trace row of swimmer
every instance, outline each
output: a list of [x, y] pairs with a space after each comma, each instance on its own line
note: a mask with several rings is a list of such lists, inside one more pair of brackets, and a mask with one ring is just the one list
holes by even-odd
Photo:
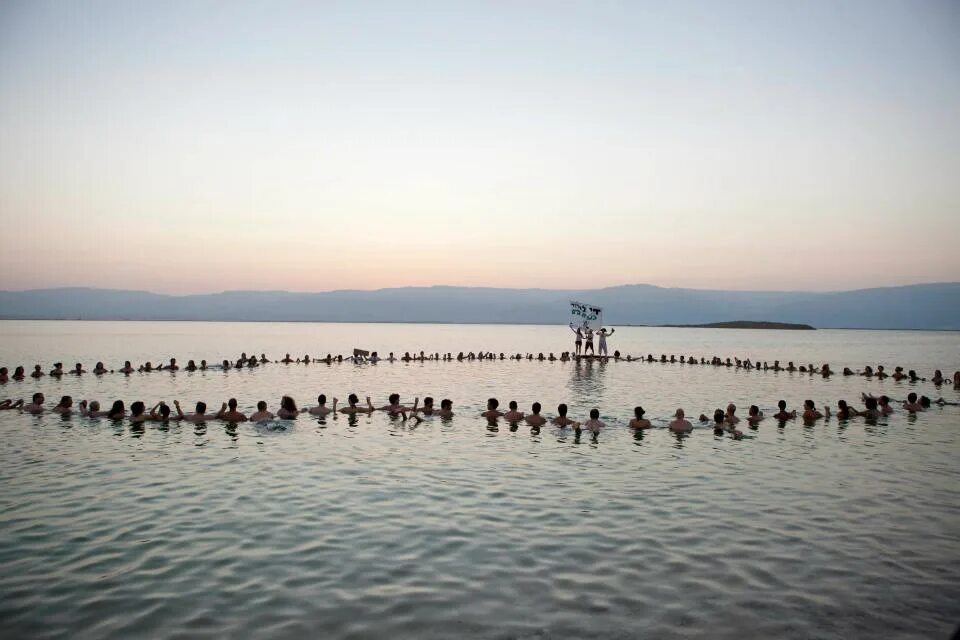
[[[427, 355], [423, 352], [412, 355], [408, 352], [398, 358], [392, 353], [381, 359], [375, 351], [371, 353], [362, 352], [348, 356], [327, 354], [325, 358], [313, 358], [308, 355], [294, 359], [288, 354], [277, 363], [286, 364], [328, 364], [348, 362], [355, 363], [446, 361], [481, 360], [516, 360], [561, 361], [578, 360], [582, 357], [563, 352], [558, 359], [554, 354], [514, 354], [509, 356], [487, 352], [452, 355], [452, 353]], [[612, 359], [653, 363], [695, 365], [708, 365], [750, 370], [797, 373], [829, 377], [835, 374], [829, 364], [796, 366], [791, 360], [783, 367], [777, 359], [770, 366], [766, 361], [754, 363], [749, 359], [712, 357], [711, 359], [671, 355], [662, 354], [658, 360], [652, 354], [635, 359], [631, 356], [622, 357], [616, 351]], [[218, 364], [209, 365], [205, 359], [198, 364], [192, 358], [182, 369], [186, 371], [198, 371], [255, 368], [273, 362], [264, 355], [248, 357], [244, 352], [236, 361], [224, 359]], [[848, 367], [843, 368], [842, 375], [881, 379], [906, 380], [913, 382], [926, 382], [927, 378], [919, 376], [914, 369], [904, 372], [904, 367], [896, 366], [892, 375], [886, 372], [884, 365], [866, 365], [862, 371], [854, 371]], [[93, 375], [145, 373], [181, 370], [175, 358], [170, 358], [168, 364], [153, 365], [149, 360], [135, 368], [130, 361], [125, 361], [123, 366], [116, 370], [106, 368], [102, 361], [96, 363], [92, 371]], [[37, 363], [29, 377], [36, 379], [47, 375], [57, 378], [67, 375], [82, 375], [88, 373], [81, 363], [66, 371], [62, 363], [58, 362], [48, 374]], [[0, 383], [26, 379], [24, 366], [17, 366], [11, 377], [6, 367], [0, 367]], [[934, 385], [941, 385], [948, 381], [937, 368], [929, 379]], [[960, 371], [955, 371], [952, 380], [954, 386], [960, 388]]]
[[[387, 399], [387, 404], [375, 408], [368, 395], [363, 405], [356, 394], [349, 394], [346, 406], [338, 407], [339, 399], [333, 398], [331, 407], [325, 394], [318, 395], [316, 406], [299, 408], [292, 396], [284, 395], [276, 412], [269, 411], [266, 401], [259, 401], [255, 412], [248, 415], [239, 410], [237, 399], [231, 398], [222, 404], [219, 411], [209, 411], [206, 402], [197, 402], [193, 412], [185, 413], [177, 400], [170, 405], [160, 400], [148, 411], [142, 400], [131, 403], [129, 413], [123, 401], [118, 399], [105, 411], [97, 400], [81, 400], [75, 408], [72, 396], [63, 396], [58, 404], [48, 410], [66, 417], [75, 413], [85, 417], [119, 420], [128, 418], [133, 422], [181, 420], [196, 423], [218, 420], [235, 423], [251, 421], [292, 420], [305, 413], [315, 416], [367, 414], [382, 411], [393, 417], [419, 421], [427, 417], [452, 418], [454, 414], [452, 400], [442, 399], [438, 409], [432, 397], [425, 397], [422, 406], [418, 397], [410, 407], [401, 403], [399, 394], [393, 393]], [[531, 413], [521, 412], [515, 399], [509, 402], [507, 411], [501, 411], [497, 398], [489, 398], [486, 404], [486, 410], [478, 414], [494, 426], [501, 420], [513, 426], [523, 423], [536, 430], [547, 424], [598, 433], [607, 425], [600, 420], [600, 409], [591, 409], [586, 419], [578, 421], [569, 417], [567, 404], [558, 405], [556, 415], [548, 418], [542, 414], [540, 402], [532, 402]], [[959, 405], [940, 398], [936, 402], [912, 392], [903, 400], [893, 400], [885, 395], [861, 394], [864, 409], [858, 409], [839, 399], [834, 414], [838, 420], [849, 420], [859, 416], [871, 421], [895, 413], [893, 403], [899, 403], [904, 411], [913, 414], [925, 411], [933, 405]], [[785, 400], [778, 400], [778, 411], [769, 417], [781, 423], [798, 419], [809, 425], [832, 415], [828, 403], [820, 410], [812, 400], [804, 400], [802, 411], [789, 410]], [[706, 414], [701, 414], [698, 421], [701, 425], [714, 423], [736, 437], [744, 435], [736, 428], [741, 421], [735, 404], [729, 403], [725, 410], [716, 410], [712, 421]], [[24, 413], [41, 414], [46, 411], [44, 393], [36, 392], [30, 402], [6, 400], [0, 401], [0, 410], [18, 410]], [[688, 432], [694, 429], [683, 408], [677, 408], [668, 426], [671, 431]], [[640, 430], [653, 428], [642, 406], [636, 406], [628, 425], [631, 429]], [[767, 418], [757, 405], [751, 405], [744, 421], [754, 429]]]

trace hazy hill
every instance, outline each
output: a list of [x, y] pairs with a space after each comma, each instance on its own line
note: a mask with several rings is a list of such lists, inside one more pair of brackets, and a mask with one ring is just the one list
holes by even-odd
[[119, 319], [279, 321], [349, 321], [487, 323], [566, 323], [569, 299], [577, 299], [603, 306], [605, 319], [611, 325], [642, 324], [658, 325], [703, 324], [741, 319], [808, 324], [819, 328], [960, 329], [960, 283], [938, 283], [826, 293], [725, 291], [665, 288], [642, 284], [586, 290], [505, 289], [437, 286], [384, 289], [369, 291], [345, 290], [317, 293], [296, 293], [277, 291], [235, 291], [212, 294], [174, 296], [135, 291], [83, 288], [71, 288], [0, 292], [0, 318], [43, 319]]

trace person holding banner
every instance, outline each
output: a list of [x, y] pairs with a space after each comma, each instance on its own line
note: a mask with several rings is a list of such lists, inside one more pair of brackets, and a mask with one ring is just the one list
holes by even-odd
[[582, 345], [582, 341], [583, 335], [579, 326], [575, 327], [571, 322], [570, 327], [575, 334], [575, 352], [578, 357], [581, 353]]
[[595, 355], [594, 347], [593, 342], [594, 332], [592, 328], [591, 329], [588, 324], [585, 328], [585, 343], [583, 351], [584, 357], [587, 353], [588, 348], [591, 355]]

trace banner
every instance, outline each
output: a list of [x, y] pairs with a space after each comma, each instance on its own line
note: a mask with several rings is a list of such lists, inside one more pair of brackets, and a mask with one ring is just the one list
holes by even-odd
[[575, 327], [579, 326], [584, 328], [588, 327], [596, 331], [600, 329], [603, 325], [602, 308], [574, 301], [570, 301], [570, 321]]

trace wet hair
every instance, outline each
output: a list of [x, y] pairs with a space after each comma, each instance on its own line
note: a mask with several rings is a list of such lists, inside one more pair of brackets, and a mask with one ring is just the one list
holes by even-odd
[[286, 395], [281, 398], [281, 408], [288, 411], [296, 412], [297, 408], [295, 402], [292, 397]]
[[258, 411], [265, 411], [267, 407], [267, 403], [266, 402], [261, 400], [262, 401], [258, 401], [257, 406]]
[[61, 400], [57, 406], [64, 407], [69, 407], [72, 403], [72, 397], [68, 395], [63, 395]]
[[634, 412], [635, 418], [639, 420], [643, 418], [645, 411], [642, 406], [637, 406], [634, 408]]
[[488, 409], [496, 409], [499, 405], [499, 401], [495, 398], [489, 398], [487, 403]]
[[43, 394], [40, 392], [35, 392], [32, 397], [32, 400], [34, 404], [38, 404], [41, 399], [43, 398]]
[[230, 398], [228, 401], [228, 406], [230, 410], [236, 410], [237, 406], [237, 400], [234, 398]]
[[115, 418], [122, 417], [125, 411], [124, 401], [120, 400], [113, 401], [113, 403], [111, 408], [108, 413], [108, 418]]
[[449, 410], [452, 406], [452, 401], [449, 399], [445, 399], [441, 400], [441, 408], [447, 410]]
[[559, 415], [564, 417], [567, 415], [567, 411], [568, 409], [566, 404], [559, 404], [558, 407], [558, 413]]
[[907, 397], [908, 402], [912, 404], [917, 402], [917, 394], [914, 392], [910, 392]]
[[394, 404], [398, 404], [400, 399], [399, 393], [398, 395], [397, 393], [393, 393], [389, 395], [388, 400], [391, 405]]
[[809, 409], [813, 409], [815, 406], [813, 401], [808, 399], [804, 401], [804, 407]]
[[[160, 415], [165, 419], [169, 418], [171, 411], [169, 405], [165, 404], [161, 404], [159, 408]], [[132, 410], [132, 404], [131, 407]]]
[[781, 411], [785, 411], [786, 409], [786, 401], [782, 399], [778, 401], [778, 407]]
[[714, 413], [714, 422], [718, 424], [723, 423], [725, 416], [723, 409], [717, 408]]
[[878, 403], [877, 398], [869, 396], [865, 399], [865, 405], [868, 410], [876, 410]]
[[354, 406], [359, 402], [359, 398], [358, 397], [355, 393], [351, 393], [348, 397], [348, 403], [350, 406]]
[[195, 411], [198, 414], [204, 414], [207, 408], [206, 403], [202, 401], [198, 401], [196, 404]]
[[889, 397], [885, 395], [881, 395], [879, 399], [879, 403], [881, 406], [885, 406], [889, 404]]
[[325, 395], [326, 394], [319, 394], [317, 400], [319, 405], [325, 405], [327, 399]]
[[926, 408], [930, 407], [931, 403], [931, 401], [927, 396], [923, 395], [920, 398], [920, 405], [925, 408]]
[[590, 418], [594, 420], [599, 419], [599, 410], [597, 409], [591, 409], [590, 414]]
[[753, 416], [759, 414], [759, 409], [757, 405], [751, 405], [748, 411], [749, 415]]
[[[145, 404], [141, 401], [138, 400], [131, 403], [130, 408], [132, 416], [138, 416], [142, 415], [145, 411]], [[167, 412], [169, 415], [169, 407], [167, 407]]]
[[540, 403], [535, 401], [532, 405], [532, 410], [534, 414], [539, 414], [542, 408]]
[[509, 407], [510, 409], [515, 411], [516, 410], [518, 406], [516, 401], [512, 399], [509, 403]]

